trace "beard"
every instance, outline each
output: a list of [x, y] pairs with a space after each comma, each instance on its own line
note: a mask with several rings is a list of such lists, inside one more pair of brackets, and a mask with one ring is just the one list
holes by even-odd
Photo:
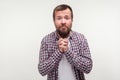
[[66, 38], [69, 36], [71, 30], [72, 29], [67, 27], [66, 26], [67, 30], [64, 30], [56, 29], [57, 33], [61, 36], [59, 37]]

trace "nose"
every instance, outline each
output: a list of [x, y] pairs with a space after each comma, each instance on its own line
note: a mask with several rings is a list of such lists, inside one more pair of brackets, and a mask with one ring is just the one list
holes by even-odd
[[61, 23], [64, 24], [66, 23], [66, 20], [64, 19], [62, 19]]

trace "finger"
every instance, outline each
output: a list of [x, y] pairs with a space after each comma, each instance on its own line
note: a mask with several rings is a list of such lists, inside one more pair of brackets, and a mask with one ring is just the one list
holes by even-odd
[[59, 43], [59, 45], [63, 45], [63, 43]]
[[61, 43], [62, 40], [58, 40], [58, 44]]
[[62, 45], [64, 46], [68, 46], [68, 43], [63, 43]]
[[63, 42], [68, 43], [68, 39], [64, 39]]
[[63, 50], [65, 53], [68, 49], [68, 47], [64, 47]]
[[60, 38], [57, 42], [57, 44], [61, 44], [62, 40], [62, 38]]

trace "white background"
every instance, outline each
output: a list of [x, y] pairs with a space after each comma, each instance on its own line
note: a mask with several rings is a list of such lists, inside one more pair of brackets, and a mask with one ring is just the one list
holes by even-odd
[[93, 61], [93, 68], [91, 72], [91, 73], [86, 75], [87, 80], [120, 80], [120, 38], [119, 34], [120, 34], [119, 30], [120, 24], [120, 1], [118, 0], [64, 0], [0, 0], [0, 80], [46, 80], [46, 76], [42, 77], [39, 73], [37, 68], [39, 56], [39, 51], [41, 39], [46, 35], [51, 32], [55, 30], [55, 29], [52, 18], [52, 14], [54, 7], [58, 5], [58, 4], [65, 3], [69, 4], [72, 8], [74, 13], [74, 20], [72, 29], [75, 31], [82, 33], [85, 35], [88, 41]]

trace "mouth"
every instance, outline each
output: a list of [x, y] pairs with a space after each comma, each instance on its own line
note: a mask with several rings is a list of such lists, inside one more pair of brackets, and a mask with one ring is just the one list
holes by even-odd
[[67, 30], [66, 26], [62, 26], [61, 29], [62, 31], [66, 31]]
[[61, 28], [63, 31], [67, 29], [66, 27], [63, 27]]

